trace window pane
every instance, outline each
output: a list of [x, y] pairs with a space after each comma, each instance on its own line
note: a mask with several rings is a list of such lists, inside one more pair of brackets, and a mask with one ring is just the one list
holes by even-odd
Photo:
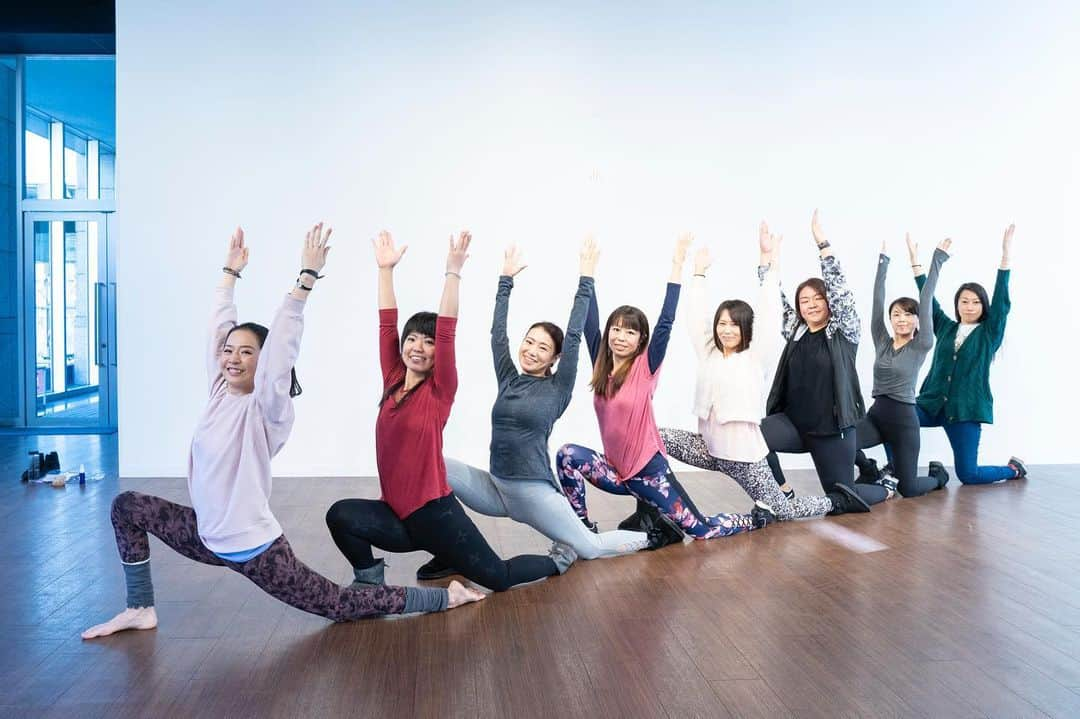
[[65, 147], [64, 156], [64, 199], [87, 199], [87, 143], [85, 139], [72, 132], [69, 127], [65, 127], [64, 138]]
[[25, 170], [26, 184], [24, 198], [29, 199], [50, 199], [50, 169], [49, 122], [37, 115], [29, 112], [26, 115], [25, 145]]

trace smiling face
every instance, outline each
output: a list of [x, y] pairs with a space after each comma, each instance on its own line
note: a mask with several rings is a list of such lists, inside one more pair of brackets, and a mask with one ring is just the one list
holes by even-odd
[[631, 359], [638, 354], [642, 343], [642, 338], [639, 330], [624, 325], [622, 318], [618, 318], [610, 325], [608, 336], [608, 346], [615, 361], [620, 362]]
[[416, 374], [426, 377], [432, 370], [434, 365], [435, 343], [434, 337], [417, 332], [410, 332], [403, 341], [401, 356], [406, 368]]
[[729, 310], [726, 309], [721, 311], [715, 327], [715, 332], [725, 353], [736, 352], [741, 349], [742, 341], [742, 333], [741, 328], [737, 322], [733, 319]]
[[528, 331], [519, 348], [519, 363], [524, 374], [539, 377], [546, 376], [558, 358], [555, 341], [549, 333], [541, 327], [535, 326]]
[[910, 340], [914, 335], [918, 327], [918, 321], [917, 310], [899, 301], [894, 303], [889, 313], [890, 321], [893, 330], [894, 338], [900, 340]]
[[823, 327], [829, 322], [830, 312], [826, 296], [820, 289], [812, 284], [807, 284], [798, 293], [797, 300], [799, 313], [811, 331], [815, 331]]
[[229, 392], [233, 394], [250, 394], [254, 388], [254, 378], [260, 352], [259, 340], [255, 333], [247, 329], [235, 329], [227, 336], [219, 358], [221, 371], [226, 381]]
[[965, 289], [959, 293], [956, 304], [956, 310], [962, 324], [974, 324], [979, 322], [983, 316], [984, 308], [982, 300], [977, 293], [971, 290]]

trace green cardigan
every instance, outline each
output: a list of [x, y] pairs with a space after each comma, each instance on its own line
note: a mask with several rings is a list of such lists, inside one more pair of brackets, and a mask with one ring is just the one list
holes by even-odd
[[[943, 413], [943, 420], [948, 423], [970, 421], [985, 423], [993, 423], [993, 399], [989, 384], [990, 365], [1003, 340], [1007, 317], [1011, 305], [1008, 288], [1010, 270], [998, 270], [991, 303], [983, 321], [970, 333], [958, 352], [953, 349], [959, 323], [946, 315], [935, 298], [933, 302], [933, 319], [936, 342], [931, 368], [923, 382], [917, 400], [918, 406], [933, 418]], [[927, 279], [924, 273], [914, 278], [920, 290]]]

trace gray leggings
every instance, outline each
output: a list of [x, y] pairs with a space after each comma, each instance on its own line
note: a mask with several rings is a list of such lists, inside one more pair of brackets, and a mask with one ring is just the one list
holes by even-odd
[[454, 493], [463, 504], [477, 512], [491, 517], [508, 517], [532, 527], [550, 539], [568, 545], [583, 559], [593, 559], [629, 553], [643, 549], [649, 544], [646, 533], [619, 530], [595, 534], [586, 528], [566, 499], [553, 483], [542, 479], [532, 480], [506, 480], [453, 459], [446, 458], [447, 480]]
[[708, 453], [707, 445], [702, 435], [679, 429], [660, 428], [660, 434], [669, 456], [685, 463], [705, 470], [722, 472], [736, 481], [753, 500], [768, 504], [779, 519], [786, 520], [824, 515], [833, 509], [832, 501], [824, 496], [799, 496], [792, 500], [787, 499], [780, 490], [765, 459], [754, 462], [740, 462], [714, 457]]

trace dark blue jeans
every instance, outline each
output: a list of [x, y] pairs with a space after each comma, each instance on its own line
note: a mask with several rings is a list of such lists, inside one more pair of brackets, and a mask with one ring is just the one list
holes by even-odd
[[1010, 466], [978, 466], [978, 451], [981, 435], [981, 423], [972, 421], [956, 422], [944, 422], [943, 412], [933, 418], [921, 408], [916, 408], [921, 427], [943, 427], [953, 450], [955, 471], [960, 482], [967, 484], [986, 484], [1016, 478], [1016, 472]]

